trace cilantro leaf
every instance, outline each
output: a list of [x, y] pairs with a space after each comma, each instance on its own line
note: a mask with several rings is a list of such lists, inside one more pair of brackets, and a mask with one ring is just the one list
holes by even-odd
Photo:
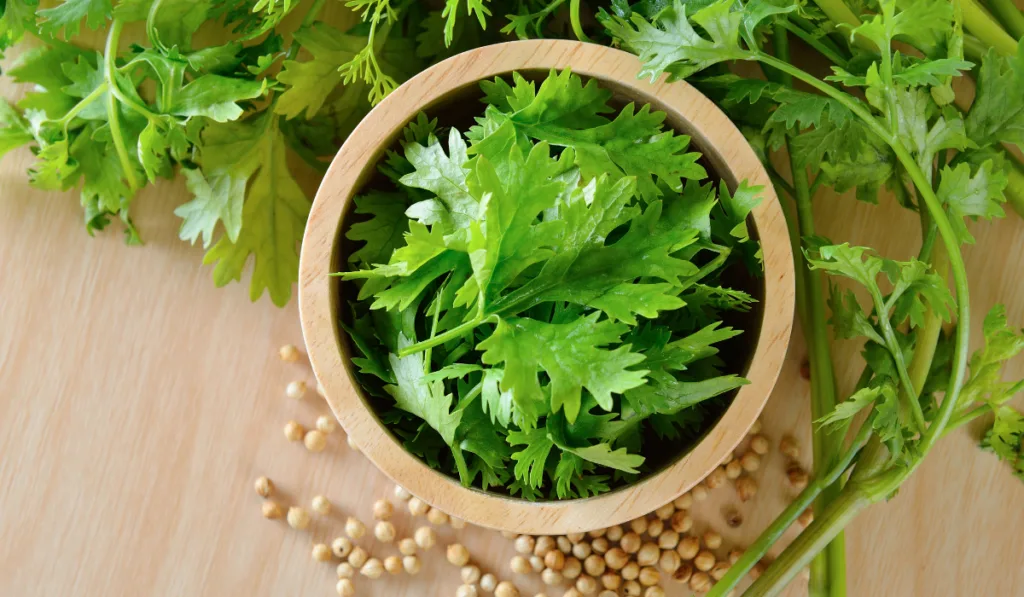
[[346, 239], [365, 243], [349, 255], [349, 262], [355, 264], [371, 265], [387, 262], [392, 254], [400, 245], [404, 233], [408, 230], [409, 222], [405, 216], [406, 200], [404, 194], [373, 192], [354, 197], [355, 214], [372, 217], [352, 224], [346, 233]]
[[970, 138], [980, 144], [994, 144], [1000, 142], [1012, 143], [1024, 148], [1024, 43], [1018, 43], [1016, 55], [1005, 57], [1001, 56], [992, 48], [983, 58], [978, 79], [977, 93], [966, 119], [966, 130]]
[[97, 29], [104, 25], [112, 12], [111, 0], [65, 0], [53, 8], [39, 10], [38, 15], [43, 19], [40, 25], [40, 31], [45, 34], [54, 37], [63, 30], [65, 40], [79, 35], [81, 23], [84, 19], [88, 27], [93, 30]]
[[1024, 381], [1010, 382], [1003, 381], [1002, 372], [1007, 362], [1024, 350], [1024, 332], [1010, 328], [1008, 324], [1005, 306], [996, 304], [987, 315], [983, 325], [985, 344], [983, 348], [973, 352], [970, 361], [970, 375], [961, 392], [960, 404], [967, 408], [974, 403], [986, 403], [993, 406], [1000, 406], [1024, 389]]
[[982, 448], [991, 451], [1012, 467], [1015, 476], [1024, 482], [1024, 415], [1010, 407], [1005, 406], [998, 409], [992, 426], [986, 433], [981, 443]]
[[[423, 420], [441, 435], [445, 442], [450, 445], [455, 442], [455, 435], [462, 417], [462, 411], [451, 411], [453, 398], [451, 394], [446, 394], [442, 381], [426, 381], [424, 377], [426, 372], [423, 353], [418, 353], [400, 358], [393, 354], [389, 356], [389, 362], [395, 378], [395, 384], [385, 386], [385, 390], [393, 397], [397, 406]], [[398, 345], [401, 348], [412, 343], [405, 335], [400, 335]]]
[[989, 160], [980, 165], [973, 177], [971, 166], [966, 163], [957, 164], [955, 168], [945, 167], [942, 172], [936, 195], [947, 207], [953, 217], [949, 219], [961, 243], [973, 244], [975, 240], [968, 230], [964, 218], [984, 218], [1003, 217], [1004, 213], [1000, 205], [1005, 199], [1003, 192], [1009, 182], [1003, 170], [994, 168], [993, 162]]
[[208, 248], [214, 237], [214, 230], [218, 222], [222, 222], [228, 239], [233, 242], [237, 241], [242, 225], [242, 211], [245, 193], [246, 179], [237, 177], [227, 172], [218, 172], [215, 176], [208, 180], [199, 169], [182, 169], [188, 189], [194, 196], [192, 200], [175, 209], [173, 213], [183, 219], [179, 234], [180, 238], [194, 244], [198, 237], [202, 234], [204, 248]]
[[500, 321], [494, 333], [478, 345], [483, 363], [490, 365], [504, 363], [504, 373], [501, 383], [502, 390], [513, 391], [513, 400], [528, 427], [543, 414], [547, 401], [537, 375], [538, 368], [546, 372], [551, 380], [550, 412], [558, 412], [564, 408], [569, 423], [575, 421], [581, 408], [581, 392], [585, 387], [605, 410], [613, 409], [612, 395], [642, 385], [646, 371], [632, 371], [628, 368], [641, 362], [644, 358], [623, 345], [611, 351], [600, 347], [617, 342], [627, 329], [625, 325], [599, 320], [596, 313], [569, 323], [559, 324], [521, 318]]
[[285, 60], [276, 80], [288, 87], [280, 94], [274, 110], [288, 119], [304, 114], [307, 119], [312, 117], [319, 111], [330, 94], [341, 82], [335, 73], [341, 66], [351, 60], [365, 45], [365, 39], [356, 36], [346, 35], [324, 23], [315, 23], [312, 27], [296, 30], [295, 39], [312, 55], [311, 59], [305, 61]]

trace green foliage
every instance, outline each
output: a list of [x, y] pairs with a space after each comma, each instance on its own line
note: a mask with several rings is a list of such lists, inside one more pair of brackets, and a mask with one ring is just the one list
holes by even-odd
[[[392, 396], [380, 405], [382, 420], [395, 421], [410, 450], [471, 486], [499, 486], [526, 499], [585, 497], [610, 490], [613, 471], [631, 476], [645, 471], [643, 433], [672, 434], [680, 441], [693, 441], [705, 428], [679, 421], [705, 421], [705, 413], [716, 413], [745, 379], [722, 373], [717, 346], [740, 332], [702, 319], [722, 311], [743, 310], [750, 302], [720, 281], [721, 272], [757, 251], [744, 222], [759, 199], [756, 189], [743, 185], [732, 193], [685, 179], [706, 174], [691, 167], [699, 156], [685, 153], [687, 165], [660, 176], [655, 197], [645, 196], [636, 177], [622, 171], [588, 175], [587, 164], [577, 157], [590, 149], [589, 134], [623, 117], [637, 116], [635, 137], [654, 144], [679, 137], [663, 129], [664, 115], [628, 106], [611, 119], [610, 93], [568, 72], [553, 73], [537, 87], [519, 75], [482, 84], [488, 105], [468, 136], [452, 127], [444, 144], [435, 137], [438, 123], [421, 115], [405, 132], [401, 153], [391, 153], [382, 172], [395, 188], [356, 198], [358, 219], [346, 236], [364, 243], [349, 255], [350, 268], [340, 276], [360, 289], [351, 309], [358, 316], [346, 329], [362, 356], [355, 363], [367, 393]], [[423, 429], [438, 435], [451, 456], [424, 448]], [[688, 296], [736, 296], [687, 305]], [[552, 145], [543, 137], [559, 128], [563, 136]], [[414, 415], [413, 423], [393, 409]]]

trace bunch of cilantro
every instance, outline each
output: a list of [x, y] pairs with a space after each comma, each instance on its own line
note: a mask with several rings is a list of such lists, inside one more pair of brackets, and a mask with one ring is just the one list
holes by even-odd
[[747, 381], [725, 369], [739, 369], [743, 359], [721, 360], [718, 347], [741, 332], [722, 324], [726, 314], [747, 311], [755, 299], [722, 280], [724, 271], [760, 271], [759, 247], [749, 235], [745, 219], [758, 201], [757, 190], [742, 183], [734, 192], [698, 182], [708, 176], [686, 138], [664, 127], [665, 114], [629, 104], [616, 112], [610, 105], [611, 92], [568, 72], [552, 73], [538, 85], [519, 75], [482, 83], [486, 108], [467, 131], [438, 129], [438, 121], [422, 115], [406, 129], [403, 145], [380, 165], [381, 181], [355, 200], [357, 221], [346, 232], [354, 247], [344, 274], [349, 311], [343, 324], [358, 351], [359, 379], [382, 419], [411, 451], [436, 468], [458, 476], [463, 483], [531, 499], [569, 499], [599, 494], [648, 470], [647, 454], [671, 441], [673, 456], [697, 440], [728, 404], [730, 393]]

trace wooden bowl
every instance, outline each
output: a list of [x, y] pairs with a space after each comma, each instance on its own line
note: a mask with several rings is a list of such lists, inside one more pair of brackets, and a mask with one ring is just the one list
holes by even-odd
[[[642, 65], [633, 55], [607, 47], [568, 41], [547, 40], [512, 42], [488, 46], [457, 55], [413, 77], [377, 106], [352, 133], [333, 161], [315, 197], [302, 245], [298, 293], [302, 327], [310, 360], [335, 415], [362, 452], [389, 477], [432, 506], [474, 524], [518, 533], [551, 535], [586, 531], [624, 522], [646, 514], [678, 497], [705, 477], [741, 442], [763, 408], [780, 372], [791, 331], [794, 306], [794, 276], [792, 254], [783, 215], [766, 171], [740, 132], [713, 103], [686, 82], [657, 83], [636, 79]], [[692, 145], [704, 153], [715, 171], [733, 190], [741, 179], [763, 187], [763, 200], [751, 215], [762, 245], [765, 266], [763, 316], [746, 377], [752, 382], [740, 389], [719, 421], [689, 453], [632, 485], [589, 499], [535, 503], [467, 488], [413, 456], [384, 428], [363, 397], [350, 362], [350, 351], [339, 330], [339, 281], [327, 274], [342, 270], [346, 261], [340, 247], [352, 198], [374, 174], [378, 160], [420, 110], [431, 110], [478, 86], [479, 81], [515, 71], [543, 71], [567, 68], [595, 80], [615, 93], [668, 113], [667, 123], [692, 137]]]

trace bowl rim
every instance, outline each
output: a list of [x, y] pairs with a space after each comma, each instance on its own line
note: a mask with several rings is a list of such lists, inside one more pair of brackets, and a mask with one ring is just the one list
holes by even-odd
[[[634, 55], [605, 46], [565, 40], [527, 40], [496, 44], [464, 52], [426, 69], [396, 89], [359, 123], [332, 161], [313, 202], [302, 243], [298, 288], [300, 320], [310, 362], [328, 403], [354, 444], [387, 476], [433, 507], [476, 525], [525, 534], [551, 535], [586, 531], [618, 524], [640, 517], [675, 499], [702, 480], [741, 442], [763, 408], [781, 371], [792, 330], [795, 295], [793, 260], [784, 216], [766, 170], [738, 129], [709, 99], [684, 81], [637, 79], [642, 64]], [[566, 501], [532, 502], [464, 487], [456, 480], [434, 470], [408, 452], [383, 427], [362, 396], [345, 355], [347, 351], [336, 320], [340, 300], [337, 281], [328, 275], [339, 261], [340, 239], [351, 199], [370, 177], [381, 154], [421, 110], [438, 105], [448, 96], [482, 80], [520, 70], [567, 69], [625, 93], [685, 121], [690, 135], [731, 189], [741, 180], [763, 186], [762, 200], [752, 213], [762, 247], [764, 264], [764, 299], [761, 326], [746, 377], [751, 383], [740, 388], [728, 409], [689, 453], [638, 483], [596, 497]]]

